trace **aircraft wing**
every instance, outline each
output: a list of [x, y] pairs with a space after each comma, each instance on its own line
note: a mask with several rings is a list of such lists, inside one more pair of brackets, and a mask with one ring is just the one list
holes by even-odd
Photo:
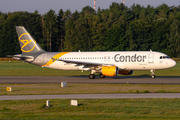
[[62, 61], [68, 64], [78, 64], [75, 66], [80, 66], [84, 65], [84, 67], [91, 67], [104, 66], [115, 66], [112, 64], [107, 64], [101, 63], [87, 62], [78, 61], [68, 60], [59, 60], [57, 61]]

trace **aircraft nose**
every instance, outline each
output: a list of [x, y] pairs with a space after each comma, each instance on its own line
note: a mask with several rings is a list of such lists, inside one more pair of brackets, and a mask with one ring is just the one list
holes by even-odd
[[170, 66], [170, 67], [174, 67], [176, 64], [176, 62], [175, 61], [171, 59]]

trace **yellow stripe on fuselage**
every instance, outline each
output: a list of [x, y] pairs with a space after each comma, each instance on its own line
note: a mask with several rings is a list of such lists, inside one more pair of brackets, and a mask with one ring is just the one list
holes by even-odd
[[[57, 59], [58, 59], [62, 56], [70, 52], [62, 52], [60, 53], [59, 53], [52, 57], [52, 58]], [[50, 61], [44, 65], [41, 66], [47, 66], [55, 62], [57, 60], [50, 59]]]

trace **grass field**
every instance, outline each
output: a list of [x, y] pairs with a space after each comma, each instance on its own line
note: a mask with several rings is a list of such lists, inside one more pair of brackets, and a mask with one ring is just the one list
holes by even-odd
[[[121, 93], [180, 93], [180, 85], [171, 85], [163, 84], [165, 85], [157, 84], [158, 85], [150, 84], [82, 84], [76, 83], [78, 84], [72, 83], [68, 83], [68, 86], [64, 88], [62, 88], [60, 84], [1, 84], [0, 87], [0, 95], [43, 95], [48, 94], [46, 95], [53, 94], [102, 94]], [[12, 87], [12, 92], [10, 92], [6, 91], [6, 87], [8, 86]]]
[[46, 119], [75, 120], [120, 120], [118, 119], [125, 120], [145, 120], [143, 119], [152, 120], [179, 120], [180, 118], [180, 99], [91, 99], [83, 100], [85, 99], [78, 100], [79, 106], [70, 106], [70, 100], [52, 99], [54, 100], [50, 100], [50, 103], [51, 107], [49, 108], [44, 107], [45, 105], [46, 100], [27, 100], [5, 101], [0, 101], [0, 119]]
[[76, 76], [87, 75], [90, 73], [86, 71], [82, 73], [81, 71], [67, 71], [51, 69], [47, 68], [43, 68], [39, 66], [34, 65], [26, 63], [18, 62], [14, 62], [0, 61], [0, 76]]
[[[88, 76], [90, 73], [90, 71], [83, 71], [85, 72], [77, 71], [68, 71], [58, 70], [46, 68], [42, 68], [42, 67], [29, 64], [28, 63], [16, 62], [0, 61], [0, 76]], [[180, 62], [177, 62], [177, 65], [174, 67], [170, 69], [160, 70], [155, 71], [155, 75], [158, 76], [180, 76]], [[134, 71], [134, 73], [130, 76], [151, 76], [151, 75], [150, 71]]]

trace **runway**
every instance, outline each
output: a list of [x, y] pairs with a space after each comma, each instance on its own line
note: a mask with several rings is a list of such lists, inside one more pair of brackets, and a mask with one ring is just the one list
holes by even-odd
[[25, 100], [42, 99], [115, 99], [132, 98], [180, 98], [180, 93], [145, 93], [143, 94], [71, 94], [67, 95], [69, 94], [61, 95], [17, 95], [7, 96], [9, 95], [4, 96], [0, 96], [0, 100]]
[[66, 77], [56, 76], [58, 77], [50, 76], [41, 77], [39, 76], [34, 76], [16, 77], [6, 77], [1, 76], [0, 79], [0, 84], [4, 83], [19, 84], [19, 83], [26, 84], [39, 84], [56, 83], [60, 83], [64, 81], [68, 82], [69, 83], [99, 83], [116, 84], [128, 84], [126, 83], [133, 84], [180, 84], [180, 77], [157, 77], [154, 79], [153, 79], [150, 77], [145, 77], [123, 76], [112, 77], [104, 78], [98, 78], [98, 77], [95, 79], [89, 79], [88, 76], [84, 77]]

